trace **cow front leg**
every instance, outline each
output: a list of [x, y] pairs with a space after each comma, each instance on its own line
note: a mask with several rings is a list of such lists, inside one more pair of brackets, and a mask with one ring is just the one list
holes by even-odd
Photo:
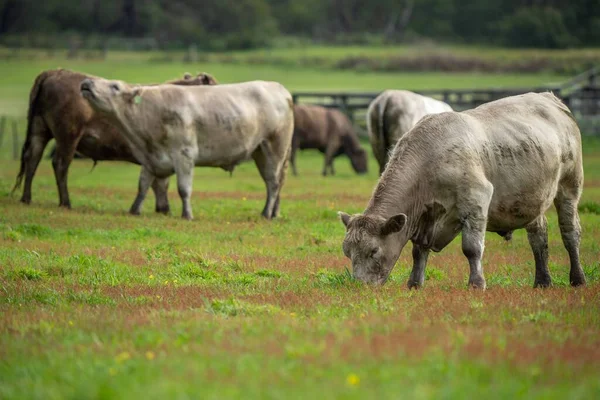
[[486, 289], [486, 282], [483, 273], [482, 262], [482, 258], [484, 250], [485, 224], [483, 222], [483, 229], [480, 221], [467, 221], [463, 223], [462, 236], [462, 249], [463, 253], [468, 260], [470, 268], [470, 272], [468, 284], [470, 288], [479, 289]]
[[547, 222], [546, 217], [542, 215], [526, 227], [529, 243], [533, 253], [535, 261], [535, 274], [534, 287], [549, 287], [551, 284], [551, 279], [548, 268], [548, 243]]
[[470, 268], [470, 272], [468, 284], [470, 288], [479, 289], [486, 289], [486, 283], [483, 272], [482, 263], [489, 205], [491, 201], [493, 190], [492, 184], [486, 181], [483, 181], [478, 184], [471, 184], [469, 188], [459, 192], [458, 203], [459, 201], [459, 213], [462, 226], [462, 249], [463, 253], [468, 260]]
[[425, 269], [427, 262], [428, 257], [430, 250], [423, 247], [413, 242], [412, 257], [413, 255], [413, 268], [410, 275], [407, 285], [409, 289], [417, 289], [423, 286], [425, 278]]
[[133, 215], [141, 215], [141, 208], [146, 196], [149, 187], [154, 183], [155, 177], [146, 167], [142, 166], [138, 183], [138, 192], [136, 197], [130, 209], [129, 213]]
[[335, 151], [335, 147], [336, 147], [334, 143], [330, 142], [327, 146], [325, 152], [324, 164], [322, 174], [323, 176], [327, 176], [328, 169], [332, 170], [331, 171], [331, 174], [334, 175], [333, 162]]
[[67, 180], [69, 167], [73, 159], [78, 141], [78, 139], [70, 143], [65, 143], [59, 142], [56, 147], [56, 151], [53, 157], [52, 164], [59, 194], [59, 207], [71, 208], [71, 205], [68, 190]]
[[152, 188], [154, 192], [155, 196], [155, 212], [165, 214], [165, 215], [170, 213], [170, 209], [168, 197], [168, 189], [170, 177], [166, 178], [155, 178], [152, 184]]

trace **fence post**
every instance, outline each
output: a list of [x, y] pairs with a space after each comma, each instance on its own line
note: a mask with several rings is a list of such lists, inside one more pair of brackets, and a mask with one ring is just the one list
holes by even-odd
[[191, 63], [197, 63], [198, 61], [198, 56], [197, 47], [195, 44], [191, 44], [188, 48], [188, 50], [184, 58], [184, 62]]
[[14, 119], [12, 124], [13, 130], [13, 160], [18, 160], [19, 158], [19, 145], [18, 128], [18, 124], [16, 119]]
[[0, 148], [2, 148], [2, 145], [4, 137], [5, 131], [6, 121], [6, 117], [2, 116], [0, 120]]

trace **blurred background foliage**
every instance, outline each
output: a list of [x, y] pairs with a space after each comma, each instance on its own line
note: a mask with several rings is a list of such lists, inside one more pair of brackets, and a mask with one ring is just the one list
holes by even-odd
[[412, 43], [430, 40], [448, 43], [490, 45], [514, 47], [557, 48], [590, 47], [600, 45], [600, 5], [598, 0], [498, 0], [492, 1], [468, 0], [171, 0], [0, 0], [0, 44], [17, 47], [67, 47], [75, 40], [85, 41], [87, 45], [119, 47], [126, 46], [138, 49], [175, 49], [195, 45], [200, 50], [218, 51], [248, 49], [271, 46], [283, 37], [325, 44], [365, 44]]

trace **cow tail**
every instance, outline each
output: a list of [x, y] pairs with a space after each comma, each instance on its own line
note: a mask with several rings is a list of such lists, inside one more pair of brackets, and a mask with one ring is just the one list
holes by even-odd
[[33, 134], [33, 121], [36, 111], [37, 102], [41, 89], [41, 87], [46, 79], [49, 75], [48, 71], [45, 71], [37, 76], [34, 82], [34, 84], [30, 92], [29, 101], [29, 105], [27, 117], [27, 125], [26, 138], [22, 148], [20, 168], [15, 184], [11, 192], [11, 194], [21, 187], [22, 182], [25, 171], [25, 155], [28, 151], [31, 145], [31, 138]]

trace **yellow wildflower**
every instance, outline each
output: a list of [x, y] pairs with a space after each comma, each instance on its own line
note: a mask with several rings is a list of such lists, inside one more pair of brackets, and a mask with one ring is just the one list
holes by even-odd
[[69, 320], [68, 323], [71, 327], [72, 326], [74, 325], [73, 321]]
[[145, 355], [148, 361], [149, 360], [153, 360], [155, 358], [155, 354], [151, 351], [147, 351], [145, 354]]
[[128, 352], [121, 352], [115, 357], [115, 361], [118, 363], [121, 363], [130, 359], [131, 357], [130, 353]]
[[154, 275], [150, 274], [152, 275], [149, 275], [149, 279], [152, 279], [150, 280], [154, 279]]
[[297, 314], [294, 312], [290, 312], [290, 316], [292, 317], [296, 317]]
[[360, 383], [360, 378], [355, 374], [349, 374], [346, 379], [347, 384], [350, 386], [358, 386]]

